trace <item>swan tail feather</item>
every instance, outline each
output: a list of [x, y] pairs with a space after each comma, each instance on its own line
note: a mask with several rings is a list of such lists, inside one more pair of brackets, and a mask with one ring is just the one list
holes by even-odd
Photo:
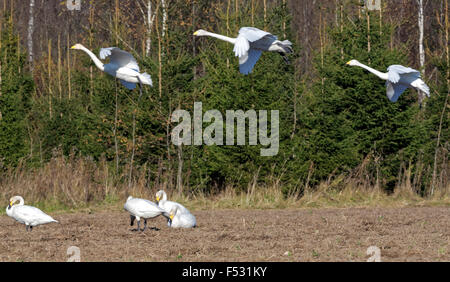
[[153, 86], [152, 78], [151, 77], [148, 73], [143, 73], [142, 76], [144, 79], [144, 81], [142, 81], [143, 83], [148, 85]]

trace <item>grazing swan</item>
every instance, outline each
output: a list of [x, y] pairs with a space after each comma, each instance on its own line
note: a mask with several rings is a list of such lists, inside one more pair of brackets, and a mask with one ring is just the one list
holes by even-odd
[[[128, 211], [130, 214], [131, 223], [130, 224], [132, 227], [134, 224], [134, 220], [137, 219], [137, 228], [132, 231], [144, 231], [147, 229], [147, 219], [154, 218], [162, 215], [167, 218], [170, 223], [170, 218], [169, 214], [152, 202], [144, 199], [136, 198], [129, 196], [123, 208]], [[140, 221], [142, 217], [144, 220], [144, 229], [142, 230], [140, 228]]]
[[100, 49], [100, 58], [103, 60], [110, 56], [110, 63], [104, 65], [91, 51], [80, 44], [76, 44], [70, 48], [72, 49], [81, 50], [88, 54], [98, 68], [114, 77], [118, 78], [123, 85], [130, 90], [135, 89], [138, 82], [141, 87], [143, 84], [152, 86], [152, 80], [150, 75], [146, 73], [141, 74], [140, 69], [135, 59], [131, 54], [116, 47], [104, 48]]
[[287, 54], [293, 53], [292, 44], [289, 40], [279, 41], [276, 36], [269, 33], [253, 27], [242, 27], [237, 38], [232, 38], [225, 36], [205, 31], [206, 30], [199, 30], [194, 33], [194, 36], [210, 36], [230, 43], [234, 45], [234, 50], [235, 56], [239, 57], [240, 68], [240, 72], [245, 75], [251, 73], [255, 65], [259, 59], [263, 51], [277, 52], [283, 56], [284, 60], [288, 63]]
[[347, 65], [352, 66], [358, 66], [365, 69], [379, 77], [381, 79], [386, 80], [387, 96], [391, 102], [396, 102], [404, 91], [408, 88], [412, 88], [424, 93], [428, 97], [430, 97], [430, 89], [421, 78], [420, 72], [414, 69], [406, 67], [399, 65], [392, 65], [388, 67], [388, 73], [383, 73], [376, 70], [363, 64], [356, 60], [352, 60], [347, 63]]
[[[24, 199], [20, 196], [15, 196], [10, 199], [10, 202], [6, 210], [7, 215], [13, 218], [17, 221], [26, 225], [26, 231], [30, 230], [31, 233], [33, 227], [38, 225], [45, 224], [53, 222], [58, 222], [48, 215], [43, 212], [39, 209], [35, 207], [24, 205]], [[16, 204], [17, 200], [20, 203]]]
[[168, 222], [168, 226], [174, 228], [193, 228], [197, 226], [196, 223], [196, 219], [194, 215], [193, 215], [188, 211], [181, 213], [179, 207], [175, 206], [171, 209], [170, 213], [170, 217], [171, 221]]
[[167, 195], [165, 191], [161, 190], [156, 193], [156, 200], [158, 204], [159, 207], [163, 209], [167, 212], [169, 213], [172, 209], [173, 207], [178, 206], [180, 212], [182, 213], [189, 212], [184, 206], [176, 202], [170, 201], [167, 200]]

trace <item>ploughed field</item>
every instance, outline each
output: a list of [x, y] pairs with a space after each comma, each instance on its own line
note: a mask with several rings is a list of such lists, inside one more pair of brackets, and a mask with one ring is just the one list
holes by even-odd
[[161, 217], [149, 221], [149, 227], [156, 227], [161, 230], [148, 229], [144, 232], [132, 232], [128, 213], [119, 211], [84, 213], [50, 214], [61, 223], [36, 226], [31, 233], [25, 231], [25, 226], [4, 215], [0, 216], [0, 261], [65, 261], [76, 258], [77, 252], [73, 247], [78, 247], [80, 261], [282, 261], [293, 262], [316, 261], [366, 261], [370, 258], [376, 258], [377, 253], [367, 254], [368, 248], [373, 246], [378, 248], [381, 261], [450, 261], [450, 207], [415, 207], [413, 208], [371, 208], [275, 210], [224, 210], [192, 211], [197, 219], [198, 228], [192, 229], [172, 229], [167, 226], [165, 218]]

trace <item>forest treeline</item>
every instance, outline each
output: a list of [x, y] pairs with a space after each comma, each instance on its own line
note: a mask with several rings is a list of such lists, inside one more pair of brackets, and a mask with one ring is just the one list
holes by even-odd
[[[140, 181], [150, 188], [159, 187], [185, 192], [217, 192], [229, 187], [244, 190], [253, 187], [280, 186], [285, 194], [301, 195], [307, 189], [313, 189], [323, 182], [341, 189], [351, 181], [358, 187], [380, 188], [390, 192], [407, 182], [415, 193], [424, 196], [449, 189], [449, 96], [448, 1], [425, 1], [424, 46], [425, 62], [420, 61], [419, 34], [416, 1], [382, 1], [382, 11], [367, 11], [361, 1], [338, 0], [334, 1], [236, 0], [206, 1], [145, 0], [129, 1], [109, 0], [81, 1], [81, 11], [67, 9], [66, 1], [22, 0], [0, 0], [1, 25], [0, 62], [0, 175], [9, 175], [16, 169], [38, 170], [54, 158], [63, 156], [69, 160], [85, 159], [94, 166], [106, 164], [113, 181], [131, 186]], [[214, 109], [224, 113], [228, 110], [280, 110], [280, 148], [277, 157], [260, 157], [261, 146], [173, 146], [170, 131], [177, 125], [170, 121], [171, 114], [179, 108], [193, 112], [194, 102], [203, 102], [203, 111]], [[241, 75], [230, 44], [209, 38], [194, 38], [193, 32], [200, 28], [234, 37], [241, 26], [254, 26], [294, 42], [295, 55], [291, 56], [292, 64], [286, 64], [280, 55], [264, 54], [249, 77]], [[98, 55], [101, 47], [117, 46], [133, 54], [141, 67], [153, 77], [153, 87], [144, 87], [141, 98], [138, 89], [130, 91], [109, 76], [98, 70], [87, 55], [69, 48], [76, 43], [81, 43]], [[382, 71], [392, 64], [401, 64], [420, 69], [431, 89], [431, 97], [420, 103], [416, 91], [408, 90], [397, 103], [388, 102], [384, 82], [361, 69], [347, 67], [345, 62], [356, 59]]]

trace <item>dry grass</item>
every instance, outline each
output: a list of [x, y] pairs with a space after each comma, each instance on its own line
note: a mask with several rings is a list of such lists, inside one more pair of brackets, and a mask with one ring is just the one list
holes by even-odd
[[60, 156], [54, 158], [42, 167], [37, 169], [31, 169], [20, 166], [3, 174], [0, 180], [0, 202], [6, 204], [11, 196], [18, 195], [23, 196], [28, 204], [33, 204], [47, 211], [91, 209], [98, 207], [104, 208], [121, 209], [124, 201], [128, 195], [153, 199], [157, 190], [164, 189], [168, 192], [169, 199], [185, 204], [189, 208], [194, 210], [217, 209], [268, 209], [301, 208], [354, 207], [389, 207], [450, 205], [450, 184], [446, 181], [446, 186], [439, 187], [432, 196], [424, 197], [418, 196], [408, 177], [403, 177], [394, 194], [388, 195], [380, 189], [378, 185], [372, 185], [364, 180], [363, 166], [351, 177], [338, 176], [323, 183], [315, 189], [307, 188], [287, 196], [283, 194], [280, 182], [276, 181], [266, 186], [257, 185], [257, 179], [249, 184], [247, 191], [238, 192], [233, 187], [229, 187], [222, 192], [212, 195], [201, 193], [180, 194], [169, 188], [167, 183], [153, 187], [149, 187], [144, 173], [140, 173], [130, 188], [126, 182], [114, 182], [114, 176], [106, 162], [94, 162], [88, 159], [67, 158]]

